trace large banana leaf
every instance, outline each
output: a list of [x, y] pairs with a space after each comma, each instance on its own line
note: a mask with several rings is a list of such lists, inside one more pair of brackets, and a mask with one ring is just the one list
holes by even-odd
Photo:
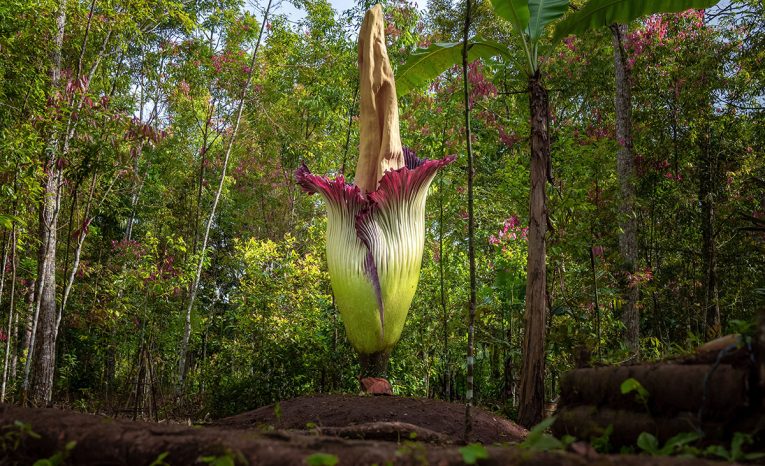
[[511, 23], [518, 34], [522, 34], [529, 24], [530, 15], [529, 2], [528, 0], [491, 0], [492, 7], [497, 15], [507, 20]]
[[[425, 49], [419, 49], [411, 54], [403, 65], [398, 68], [395, 79], [398, 97], [401, 97], [413, 89], [430, 82], [446, 70], [462, 62], [462, 42], [453, 42], [451, 43], [435, 43]], [[474, 38], [469, 44], [468, 53], [468, 59], [472, 61], [479, 58], [487, 59], [499, 55], [510, 58], [510, 52], [505, 46], [492, 41]]]
[[537, 42], [544, 32], [544, 27], [551, 22], [561, 17], [565, 13], [570, 0], [528, 0], [528, 6], [530, 14], [530, 20], [528, 26], [527, 33], [532, 44]]
[[559, 40], [571, 34], [579, 34], [598, 27], [607, 26], [616, 23], [626, 23], [643, 16], [658, 13], [668, 13], [684, 11], [693, 8], [697, 9], [708, 8], [718, 3], [720, 0], [590, 0], [582, 9], [570, 15], [563, 21], [558, 24], [555, 31], [554, 40]]

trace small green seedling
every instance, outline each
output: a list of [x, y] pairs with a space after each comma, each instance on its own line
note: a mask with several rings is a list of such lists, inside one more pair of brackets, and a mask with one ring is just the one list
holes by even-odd
[[472, 443], [462, 447], [458, 450], [462, 456], [464, 464], [476, 464], [479, 459], [488, 459], [489, 457], [488, 452], [484, 446], [478, 443]]
[[164, 460], [169, 456], [169, 452], [165, 451], [165, 452], [159, 454], [158, 457], [148, 466], [171, 466]]
[[236, 460], [234, 456], [231, 452], [226, 452], [221, 455], [213, 455], [201, 457], [197, 461], [207, 464], [211, 466], [236, 466]]
[[305, 458], [305, 463], [309, 466], [333, 466], [337, 465], [339, 460], [337, 456], [332, 454], [322, 453], [314, 453]]
[[765, 453], [759, 452], [747, 453], [743, 451], [743, 446], [752, 444], [753, 440], [751, 435], [745, 434], [737, 431], [732, 438], [730, 451], [721, 445], [713, 445], [706, 448], [703, 452], [707, 455], [720, 457], [730, 462], [743, 461], [750, 461], [765, 458]]
[[45, 459], [40, 459], [36, 461], [32, 466], [56, 466], [63, 465], [68, 457], [70, 453], [75, 447], [77, 443], [76, 441], [71, 441], [67, 443], [62, 451], [57, 452], [49, 458]]
[[552, 435], [545, 432], [552, 426], [556, 418], [553, 416], [544, 420], [532, 428], [524, 441], [519, 444], [519, 447], [534, 452], [543, 452], [553, 450], [562, 450], [575, 440], [573, 436], [566, 436], [562, 439], [558, 439]]
[[22, 422], [17, 420], [12, 424], [4, 426], [0, 429], [0, 453], [14, 451], [18, 449], [25, 438], [29, 437], [35, 439], [39, 439], [42, 437], [32, 430], [31, 424]]
[[625, 395], [635, 392], [635, 399], [640, 403], [648, 410], [648, 406], [649, 392], [642, 385], [639, 381], [633, 378], [628, 378], [621, 384], [620, 389], [622, 394]]
[[599, 453], [607, 453], [611, 451], [610, 437], [614, 429], [612, 424], [610, 424], [604, 429], [602, 429], [601, 435], [591, 438], [590, 442], [595, 451]]
[[645, 452], [653, 456], [666, 456], [679, 453], [687, 445], [693, 443], [700, 439], [703, 436], [695, 432], [687, 432], [678, 434], [667, 440], [664, 446], [660, 447], [658, 439], [654, 435], [644, 432], [639, 435], [637, 442], [637, 446]]

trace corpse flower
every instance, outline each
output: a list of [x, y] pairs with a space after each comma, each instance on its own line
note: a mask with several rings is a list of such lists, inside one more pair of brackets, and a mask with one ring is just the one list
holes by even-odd
[[327, 240], [327, 257], [329, 273], [337, 307], [341, 314], [349, 340], [360, 356], [363, 377], [385, 377], [390, 351], [399, 338], [418, 283], [424, 243], [424, 213], [428, 188], [439, 168], [453, 161], [454, 156], [439, 160], [422, 160], [401, 145], [395, 84], [386, 49], [381, 6], [377, 5], [366, 13], [359, 37], [360, 97], [360, 152], [354, 184], [347, 184], [342, 175], [334, 179], [312, 174], [304, 164], [296, 172], [297, 183], [307, 192], [320, 194], [326, 202], [328, 215]]

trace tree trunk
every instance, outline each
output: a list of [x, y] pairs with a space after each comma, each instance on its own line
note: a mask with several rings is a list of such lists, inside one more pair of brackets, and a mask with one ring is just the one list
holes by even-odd
[[528, 86], [531, 122], [530, 203], [529, 211], [528, 250], [524, 342], [523, 343], [523, 361], [521, 373], [519, 423], [527, 428], [537, 424], [543, 419], [544, 409], [544, 384], [546, 301], [546, 249], [545, 238], [548, 222], [545, 190], [549, 172], [550, 154], [550, 143], [548, 133], [548, 123], [549, 109], [548, 94], [541, 81], [541, 75], [539, 70], [529, 78]]
[[[2, 386], [0, 389], [0, 403], [4, 402], [6, 393], [8, 378], [10, 355], [12, 347], [12, 342], [15, 341], [14, 331], [11, 331], [14, 327], [15, 291], [17, 268], [17, 260], [16, 253], [17, 245], [16, 226], [14, 222], [12, 226], [11, 255], [11, 265], [12, 271], [11, 276], [9, 313], [6, 339], [6, 343], [3, 369]], [[14, 215], [17, 213], [14, 207]]]
[[468, 41], [471, 19], [471, 11], [472, 5], [470, 0], [466, 0], [466, 10], [463, 34], [462, 65], [464, 109], [464, 117], [467, 159], [468, 217], [468, 242], [469, 276], [470, 291], [469, 296], [468, 339], [466, 369], [467, 367], [466, 388], [466, 402], [465, 441], [469, 443], [472, 430], [471, 407], [473, 405], [474, 391], [474, 347], [476, 300], [476, 279], [475, 260], [474, 229], [475, 231], [473, 182], [474, 174], [474, 159], [472, 151], [469, 89], [468, 72]]
[[30, 285], [26, 301], [27, 309], [24, 326], [24, 336], [22, 350], [22, 354], [28, 357], [31, 349], [31, 339], [35, 306], [36, 286], [36, 282], [34, 279]]
[[[51, 401], [55, 363], [56, 277], [56, 260], [57, 224], [61, 200], [61, 184], [60, 153], [58, 139], [54, 131], [46, 148], [45, 169], [48, 174], [43, 191], [43, 198], [39, 216], [40, 228], [40, 243], [38, 269], [38, 289], [36, 306], [39, 310], [36, 326], [33, 326], [32, 339], [30, 347], [32, 364], [31, 378], [27, 377], [29, 382], [28, 391], [29, 400], [36, 405], [46, 405]], [[67, 0], [60, 0], [57, 13], [56, 26], [57, 31], [51, 53], [51, 91], [60, 88], [62, 52], [66, 14]]]
[[708, 340], [715, 339], [721, 335], [721, 319], [718, 295], [716, 253], [715, 238], [715, 220], [716, 162], [712, 155], [711, 140], [708, 126], [700, 139], [701, 162], [699, 168], [699, 189], [698, 198], [701, 210], [702, 255], [704, 279], [703, 316], [705, 324], [705, 333]]
[[625, 326], [625, 345], [635, 357], [639, 357], [640, 316], [638, 307], [639, 289], [627, 278], [635, 272], [638, 256], [636, 219], [635, 214], [635, 174], [631, 132], [631, 95], [629, 79], [629, 71], [626, 66], [626, 53], [623, 46], [623, 39], [627, 31], [627, 26], [623, 24], [615, 24], [611, 26], [614, 56], [616, 93], [615, 98], [616, 124], [616, 136], [619, 146], [617, 157], [617, 174], [620, 190], [619, 222], [620, 222], [619, 248], [624, 276], [622, 283], [623, 304], [622, 309], [622, 320]]

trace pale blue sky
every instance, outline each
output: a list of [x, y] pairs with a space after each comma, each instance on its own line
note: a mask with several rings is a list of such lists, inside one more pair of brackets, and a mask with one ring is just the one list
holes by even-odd
[[[276, 7], [274, 13], [287, 15], [292, 21], [296, 21], [300, 19], [304, 16], [304, 13], [296, 8], [287, 0], [274, 0], [272, 7]], [[328, 0], [338, 14], [353, 7], [355, 2], [354, 0]], [[267, 0], [248, 0], [248, 9], [253, 12], [252, 4], [257, 3], [262, 8], [264, 8]], [[256, 16], [260, 16], [258, 13]]]

